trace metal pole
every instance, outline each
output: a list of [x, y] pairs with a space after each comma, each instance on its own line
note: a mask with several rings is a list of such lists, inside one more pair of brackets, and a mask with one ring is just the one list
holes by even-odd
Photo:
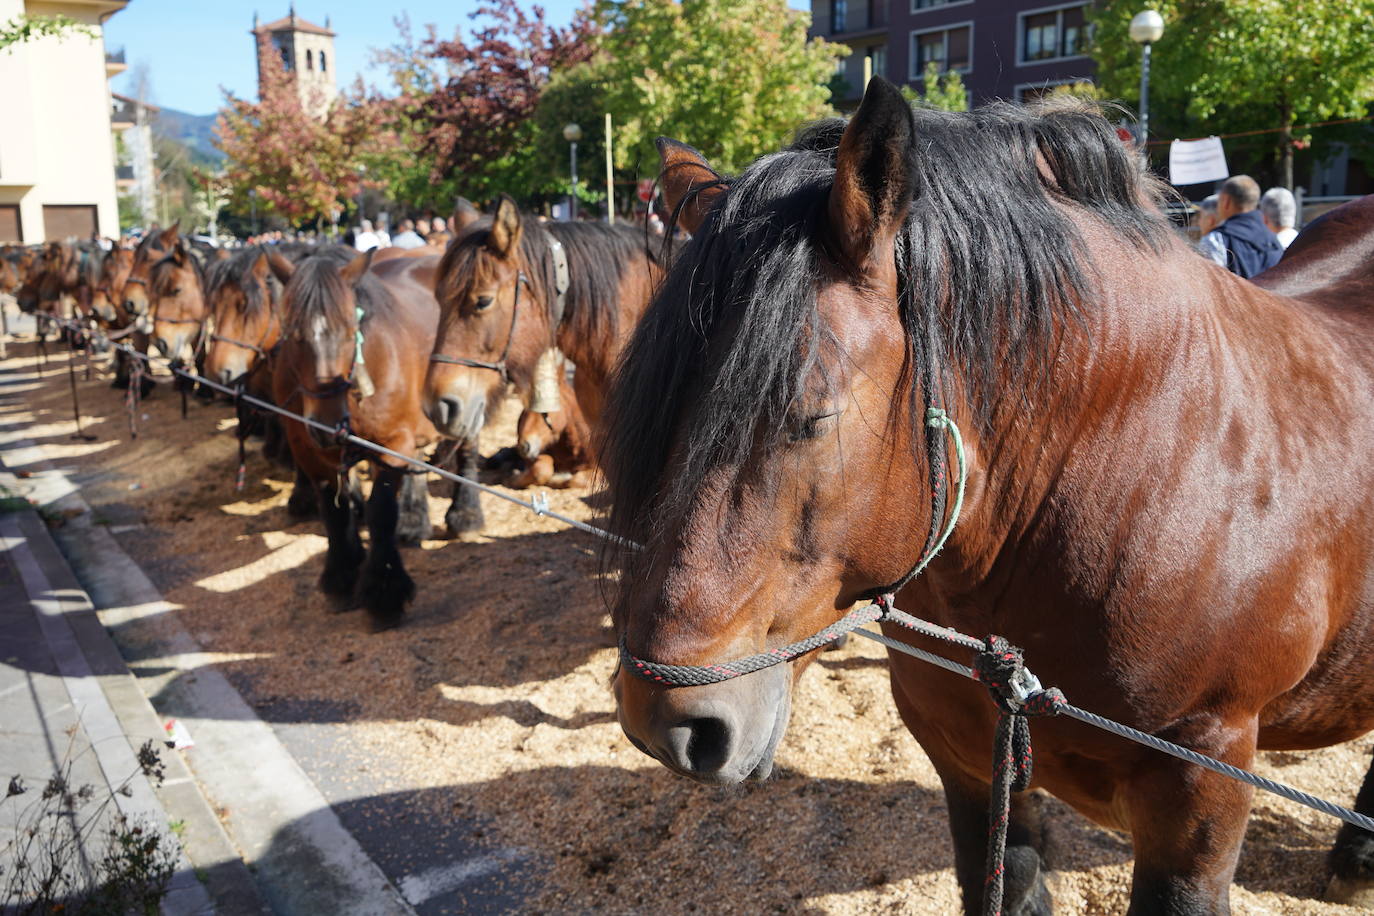
[[612, 146], [613, 142], [612, 135], [612, 116], [608, 111], [605, 115], [605, 156], [607, 203], [607, 223], [613, 225], [615, 221], [613, 183], [613, 174], [612, 165], [613, 159]]
[[1152, 46], [1151, 42], [1144, 42], [1142, 48], [1142, 67], [1140, 97], [1140, 118], [1141, 148], [1145, 148], [1148, 141], [1149, 129], [1149, 78]]
[[577, 217], [577, 186], [578, 182], [577, 173], [577, 141], [570, 141], [570, 164], [572, 191], [570, 198], [570, 219], [575, 220]]

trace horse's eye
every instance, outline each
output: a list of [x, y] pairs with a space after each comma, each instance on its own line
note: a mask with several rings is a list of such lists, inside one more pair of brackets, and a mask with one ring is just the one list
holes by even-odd
[[788, 440], [795, 443], [818, 438], [826, 431], [827, 421], [836, 416], [835, 410], [810, 416], [789, 418], [787, 425]]
[[494, 304], [495, 298], [492, 296], [479, 296], [476, 301], [476, 311], [481, 312], [487, 310]]

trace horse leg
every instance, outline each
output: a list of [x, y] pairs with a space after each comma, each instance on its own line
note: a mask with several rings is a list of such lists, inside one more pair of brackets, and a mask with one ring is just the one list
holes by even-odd
[[371, 494], [366, 505], [366, 518], [371, 540], [360, 586], [360, 593], [365, 607], [372, 616], [374, 630], [389, 629], [399, 625], [406, 604], [415, 596], [415, 584], [404, 568], [397, 543], [398, 493], [407, 475], [405, 471], [379, 463], [374, 464], [375, 471]]
[[287, 511], [292, 518], [305, 519], [315, 516], [320, 513], [320, 500], [315, 487], [301, 469], [296, 468], [293, 488], [287, 504]]
[[403, 544], [417, 544], [421, 541], [430, 537], [432, 528], [429, 516], [429, 499], [427, 474], [404, 472], [399, 494], [399, 518], [396, 532], [398, 541]]
[[128, 388], [130, 379], [129, 358], [122, 350], [115, 350], [115, 374], [109, 386], [120, 391]]
[[[485, 524], [478, 491], [462, 484], [453, 483], [451, 504], [445, 515], [446, 529], [452, 538], [466, 532], [480, 531]], [[476, 443], [461, 443], [456, 450], [452, 461], [455, 472], [469, 479], [477, 480], [480, 457]]]
[[[1135, 856], [1129, 916], [1152, 914], [1229, 914], [1229, 891], [1245, 831], [1253, 793], [1251, 786], [1171, 758], [1152, 754], [1131, 774], [1126, 794]], [[1239, 724], [1208, 717], [1192, 724], [1181, 734], [1170, 734], [1165, 737], [1238, 767], [1249, 767], [1255, 754], [1256, 723]]]
[[346, 493], [339, 493], [337, 480], [319, 481], [315, 486], [319, 508], [324, 521], [328, 538], [328, 546], [324, 569], [319, 580], [319, 586], [326, 595], [345, 607], [353, 597], [364, 553], [350, 501]]
[[[908, 696], [894, 666], [891, 675], [894, 700], [905, 724], [922, 745], [941, 779], [945, 792], [955, 856], [955, 869], [965, 913], [981, 915], [986, 884], [989, 828], [990, 784], [969, 777], [943, 745], [937, 733], [928, 731], [921, 704]], [[1046, 884], [1038, 845], [1042, 834], [1039, 800], [1029, 793], [1013, 793], [1004, 860], [1003, 916], [1049, 916], [1053, 911], [1052, 897]]]
[[[1325, 900], [1374, 910], [1374, 834], [1349, 824], [1342, 824], [1329, 857], [1329, 866], [1333, 874], [1325, 894]], [[1371, 767], [1356, 798], [1354, 808], [1361, 814], [1374, 815], [1374, 766]]]

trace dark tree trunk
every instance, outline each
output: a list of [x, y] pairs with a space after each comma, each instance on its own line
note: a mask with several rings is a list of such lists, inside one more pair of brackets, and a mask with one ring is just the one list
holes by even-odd
[[1286, 100], [1280, 103], [1281, 126], [1280, 141], [1280, 181], [1283, 186], [1291, 191], [1294, 187], [1293, 172], [1294, 145], [1293, 136], [1293, 114], [1292, 107]]

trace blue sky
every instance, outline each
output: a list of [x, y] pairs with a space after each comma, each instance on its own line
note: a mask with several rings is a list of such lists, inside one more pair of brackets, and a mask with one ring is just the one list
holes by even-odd
[[[152, 103], [196, 114], [211, 114], [223, 104], [222, 87], [242, 97], [255, 97], [256, 87], [253, 40], [250, 33], [255, 6], [264, 23], [287, 15], [288, 0], [135, 0], [106, 23], [106, 43], [109, 50], [125, 49], [130, 70], [111, 82], [115, 92], [131, 93], [133, 68], [142, 62], [148, 66]], [[392, 20], [406, 12], [416, 33], [423, 34], [423, 26], [433, 22], [445, 36], [460, 25], [468, 27], [468, 15], [478, 4], [473, 0], [412, 0], [397, 4], [367, 0], [296, 0], [297, 15], [322, 26], [329, 15], [336, 38], [336, 68], [340, 86], [348, 86], [359, 72], [370, 82], [380, 82], [380, 75], [368, 69], [369, 49], [393, 44], [397, 34]], [[581, 0], [542, 0], [551, 23], [567, 23]], [[809, 8], [809, 2], [789, 0], [794, 7]]]

